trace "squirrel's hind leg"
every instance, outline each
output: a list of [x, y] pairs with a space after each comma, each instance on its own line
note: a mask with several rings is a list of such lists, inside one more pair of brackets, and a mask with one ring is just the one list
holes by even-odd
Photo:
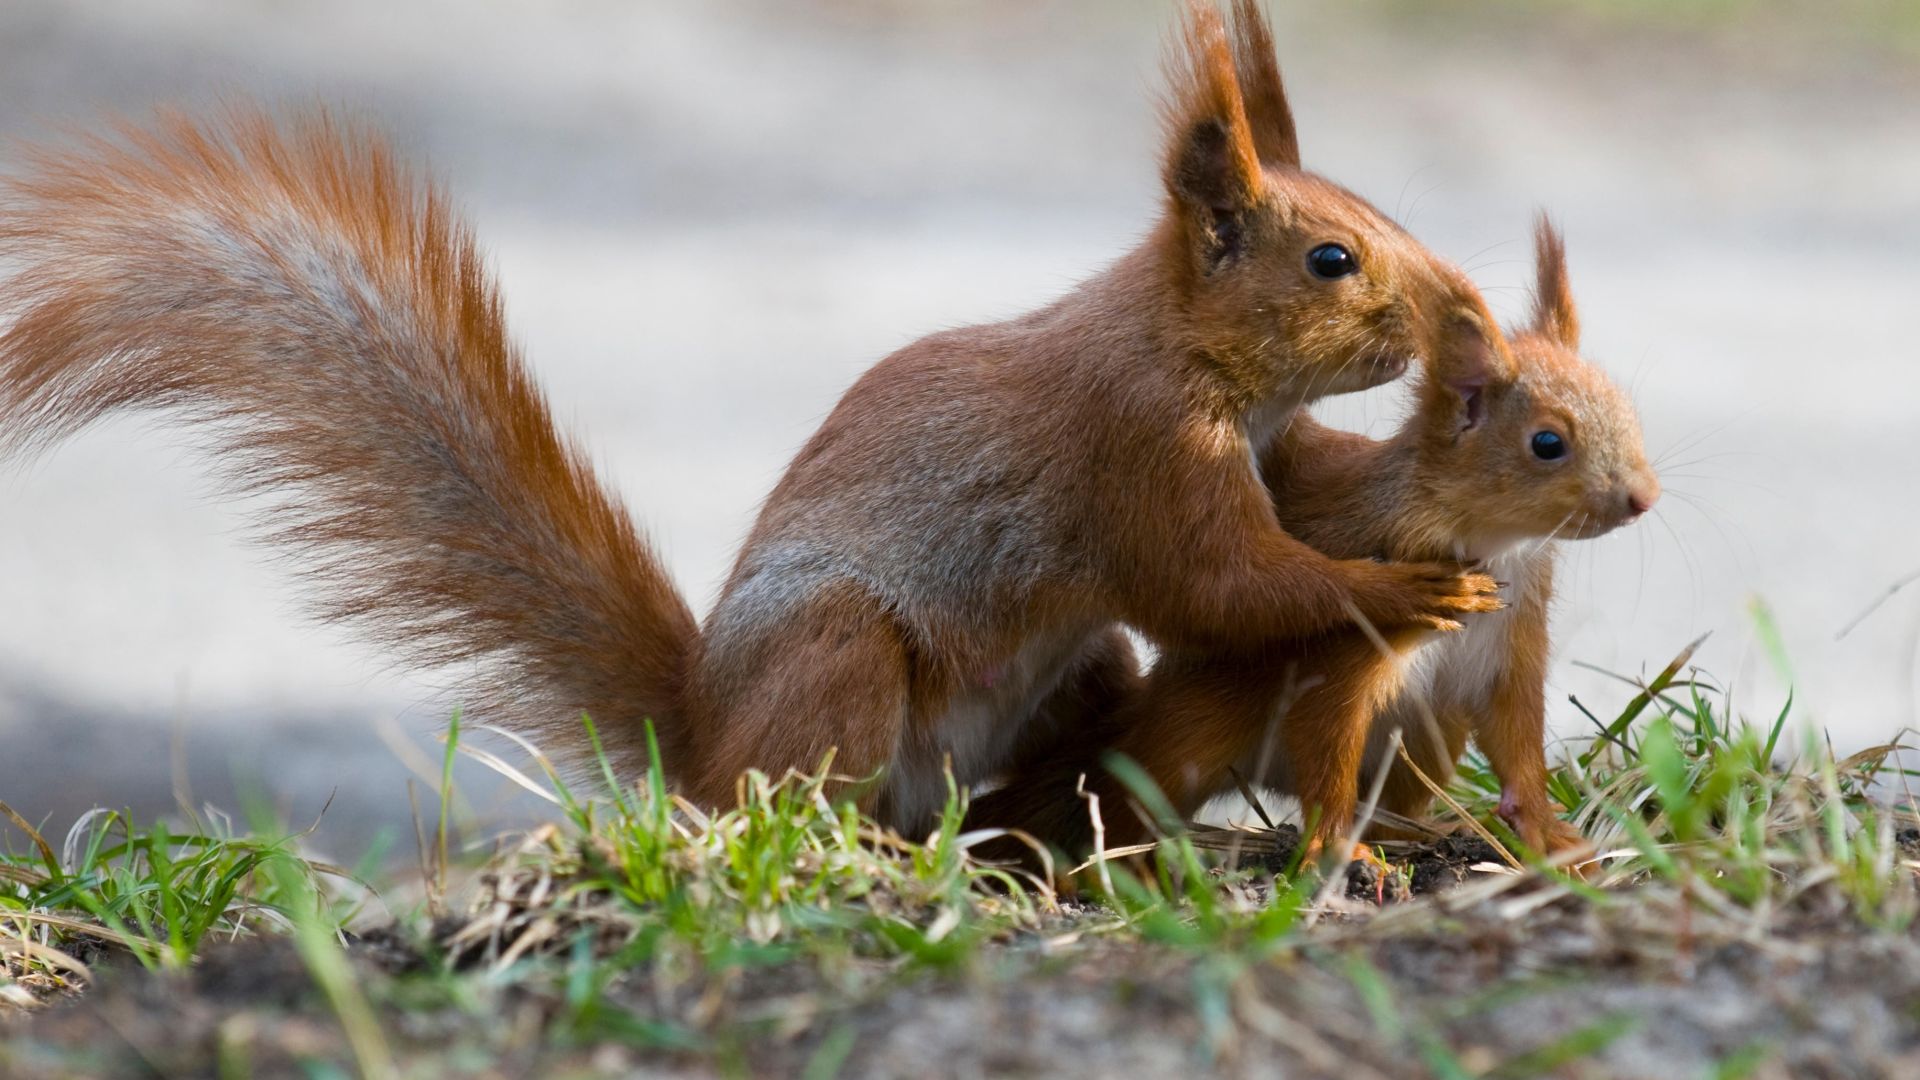
[[1397, 659], [1390, 652], [1385, 655], [1365, 636], [1351, 633], [1316, 647], [1300, 663], [1303, 690], [1287, 704], [1280, 722], [1281, 738], [1304, 819], [1315, 822], [1309, 836], [1309, 852], [1316, 855], [1333, 841], [1351, 837], [1371, 725], [1385, 695], [1395, 683], [1392, 671]]
[[733, 657], [710, 657], [702, 678], [709, 708], [699, 735], [707, 742], [697, 773], [686, 786], [688, 798], [709, 806], [732, 806], [740, 775], [753, 768], [777, 782], [790, 771], [817, 774], [830, 753], [833, 774], [869, 784], [857, 797], [860, 808], [885, 820], [894, 808], [885, 771], [894, 764], [909, 711], [909, 652], [897, 622], [874, 595], [851, 582], [826, 583], [781, 617], [777, 627], [757, 635], [743, 662]]
[[1095, 636], [1056, 687], [1044, 699], [1024, 727], [1003, 772], [1012, 777], [1073, 759], [1077, 764], [1089, 746], [1108, 746], [1116, 736], [1121, 712], [1141, 691], [1143, 679], [1137, 654], [1125, 631], [1116, 624]]

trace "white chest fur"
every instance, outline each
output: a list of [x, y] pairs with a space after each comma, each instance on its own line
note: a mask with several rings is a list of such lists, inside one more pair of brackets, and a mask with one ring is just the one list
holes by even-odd
[[1387, 710], [1409, 720], [1420, 715], [1422, 703], [1435, 713], [1453, 710], [1477, 711], [1485, 709], [1508, 656], [1507, 640], [1515, 610], [1533, 601], [1545, 578], [1542, 572], [1552, 557], [1550, 545], [1541, 542], [1514, 549], [1487, 560], [1487, 573], [1508, 585], [1501, 593], [1507, 605], [1504, 611], [1469, 618], [1463, 631], [1435, 636], [1414, 650], [1405, 660], [1405, 681], [1394, 706]]

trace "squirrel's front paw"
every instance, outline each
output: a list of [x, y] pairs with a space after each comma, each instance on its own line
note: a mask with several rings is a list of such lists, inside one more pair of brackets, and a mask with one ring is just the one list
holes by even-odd
[[1500, 584], [1489, 575], [1448, 563], [1385, 563], [1362, 562], [1355, 564], [1359, 575], [1368, 579], [1366, 585], [1356, 589], [1356, 603], [1362, 617], [1379, 630], [1414, 629], [1449, 631], [1462, 629], [1462, 616], [1498, 611], [1506, 606], [1498, 595]]

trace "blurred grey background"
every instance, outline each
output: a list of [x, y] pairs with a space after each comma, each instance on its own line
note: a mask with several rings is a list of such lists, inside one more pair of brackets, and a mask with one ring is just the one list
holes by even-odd
[[[1125, 249], [1157, 212], [1157, 57], [1174, 5], [1143, 0], [731, 0], [705, 3], [195, 2], [8, 0], [0, 11], [0, 136], [56, 141], [112, 115], [236, 98], [331, 103], [381, 124], [455, 190], [495, 257], [514, 324], [561, 417], [584, 436], [704, 610], [758, 501], [850, 380], [887, 351], [934, 329], [1014, 314], [1048, 300]], [[1898, 595], [1841, 642], [1836, 632], [1920, 562], [1913, 439], [1920, 402], [1913, 320], [1920, 287], [1920, 9], [1908, 0], [1720, 0], [1306, 4], [1271, 4], [1308, 165], [1358, 190], [1476, 275], [1505, 316], [1523, 311], [1531, 211], [1549, 206], [1565, 227], [1590, 353], [1633, 389], [1670, 492], [1654, 520], [1568, 551], [1551, 711], [1562, 733], [1583, 730], [1568, 693], [1607, 714], [1628, 692], [1573, 661], [1636, 674], [1711, 630], [1697, 661], [1761, 717], [1779, 709], [1786, 680], [1754, 626], [1756, 599], [1776, 615], [1804, 717], [1847, 747], [1878, 741], [1915, 721], [1920, 586]], [[458, 696], [459, 674], [385, 672], [378, 654], [301, 619], [284, 570], [238, 542], [235, 509], [212, 498], [194, 455], [173, 436], [125, 421], [95, 430], [29, 469], [0, 473], [0, 798], [57, 831], [95, 803], [162, 812], [181, 790], [231, 806], [235, 777], [255, 777], [290, 818], [309, 820], [334, 791], [321, 842], [354, 856], [382, 826], [405, 825], [408, 752], [421, 764]], [[1392, 426], [1399, 400], [1390, 390], [1327, 408], [1335, 422], [1378, 433]], [[529, 814], [496, 778], [470, 774], [465, 794], [504, 822]]]

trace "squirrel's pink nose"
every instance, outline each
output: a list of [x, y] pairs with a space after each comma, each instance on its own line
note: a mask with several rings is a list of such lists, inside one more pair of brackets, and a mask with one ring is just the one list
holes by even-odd
[[1637, 518], [1648, 512], [1656, 503], [1660, 494], [1660, 489], [1657, 481], [1649, 481], [1644, 483], [1631, 486], [1626, 490], [1626, 505], [1631, 518]]

